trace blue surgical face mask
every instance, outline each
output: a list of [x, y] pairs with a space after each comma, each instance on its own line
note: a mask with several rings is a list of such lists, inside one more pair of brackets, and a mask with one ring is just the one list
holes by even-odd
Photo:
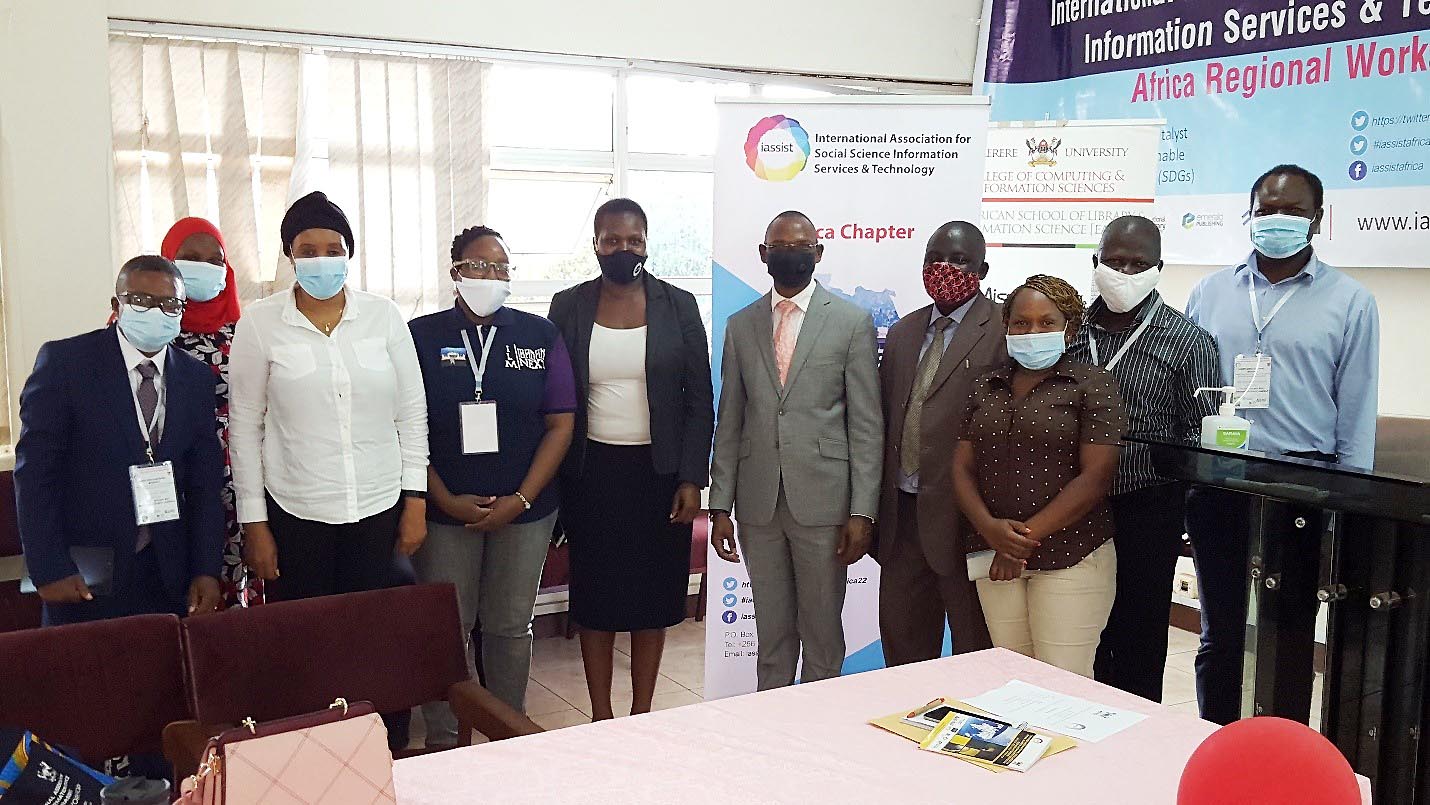
[[1253, 217], [1250, 221], [1251, 238], [1255, 248], [1259, 253], [1269, 258], [1280, 259], [1291, 257], [1301, 251], [1309, 244], [1311, 220], [1300, 216], [1280, 214]]
[[187, 300], [202, 302], [210, 301], [217, 297], [226, 287], [226, 268], [205, 262], [186, 260], [174, 260], [183, 277]]
[[1057, 363], [1066, 350], [1066, 337], [1063, 331], [1048, 332], [1006, 336], [1008, 354], [1024, 368], [1035, 371], [1046, 369]]
[[319, 300], [326, 300], [335, 296], [342, 288], [346, 279], [348, 267], [348, 259], [345, 255], [296, 258], [294, 262], [298, 284], [311, 296]]
[[180, 316], [169, 316], [157, 307], [137, 310], [126, 304], [121, 304], [118, 320], [118, 326], [127, 340], [142, 352], [150, 353], [158, 351], [170, 343], [179, 335], [181, 320]]

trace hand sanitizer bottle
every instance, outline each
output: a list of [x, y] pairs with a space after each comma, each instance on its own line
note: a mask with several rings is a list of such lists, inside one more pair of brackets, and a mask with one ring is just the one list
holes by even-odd
[[1203, 391], [1220, 392], [1225, 396], [1219, 407], [1218, 414], [1204, 417], [1202, 421], [1200, 442], [1202, 447], [1225, 449], [1246, 449], [1248, 445], [1251, 421], [1236, 415], [1236, 408], [1232, 399], [1235, 392], [1235, 387], [1208, 387], [1197, 389], [1193, 396], [1200, 395]]

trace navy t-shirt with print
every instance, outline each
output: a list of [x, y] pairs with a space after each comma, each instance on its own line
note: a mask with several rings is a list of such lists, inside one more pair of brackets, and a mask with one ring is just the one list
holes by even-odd
[[[465, 330], [474, 351], [483, 349], [476, 327], [457, 306], [413, 320], [409, 324], [424, 379], [428, 408], [430, 462], [451, 493], [498, 496], [515, 493], [528, 472], [546, 430], [545, 415], [577, 410], [570, 356], [556, 326], [546, 319], [507, 307], [500, 308], [493, 317], [494, 341], [484, 373], [482, 399], [497, 403], [499, 453], [468, 455], [462, 454], [459, 405], [475, 399], [475, 380], [461, 334]], [[560, 502], [555, 478], [516, 522], [529, 522], [549, 515]], [[427, 510], [428, 520], [449, 524], [457, 523], [433, 504]], [[479, 351], [472, 358], [480, 362]]]

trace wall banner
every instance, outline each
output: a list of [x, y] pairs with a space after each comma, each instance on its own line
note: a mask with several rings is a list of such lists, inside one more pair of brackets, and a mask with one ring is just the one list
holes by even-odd
[[1426, 267], [1422, 243], [1430, 232], [1430, 3], [1423, 0], [1228, 0], [1194, 3], [1165, 0], [991, 0], [988, 9], [983, 91], [992, 97], [994, 120], [1166, 119], [1160, 139], [1157, 198], [1167, 262], [1222, 265], [1240, 262], [1249, 252], [1249, 190], [1257, 176], [1279, 163], [1296, 163], [1319, 175], [1326, 187], [1326, 214], [1317, 248], [1329, 263], [1354, 266]]

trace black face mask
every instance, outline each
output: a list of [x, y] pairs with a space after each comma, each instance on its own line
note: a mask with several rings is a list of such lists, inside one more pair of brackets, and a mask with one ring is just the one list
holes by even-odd
[[807, 284], [813, 274], [816, 262], [814, 252], [805, 250], [766, 249], [766, 262], [768, 272], [779, 286], [792, 288], [801, 287]]
[[597, 258], [603, 277], [616, 284], [623, 285], [635, 282], [644, 271], [644, 265], [647, 258], [632, 251], [626, 250], [606, 255], [598, 254]]

